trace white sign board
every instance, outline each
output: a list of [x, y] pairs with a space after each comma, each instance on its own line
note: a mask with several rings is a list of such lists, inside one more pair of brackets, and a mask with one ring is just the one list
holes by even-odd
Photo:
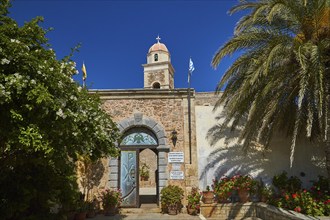
[[182, 152], [169, 152], [168, 157], [168, 163], [184, 163], [184, 153]]
[[184, 172], [182, 171], [171, 171], [170, 174], [170, 179], [177, 180], [183, 180], [184, 178]]
[[172, 166], [172, 171], [181, 171], [181, 164], [179, 163], [173, 163]]

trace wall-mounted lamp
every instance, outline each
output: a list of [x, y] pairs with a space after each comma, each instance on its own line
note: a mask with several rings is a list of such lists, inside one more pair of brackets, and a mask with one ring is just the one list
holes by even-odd
[[171, 139], [174, 146], [175, 147], [177, 140], [177, 131], [174, 129], [171, 133]]

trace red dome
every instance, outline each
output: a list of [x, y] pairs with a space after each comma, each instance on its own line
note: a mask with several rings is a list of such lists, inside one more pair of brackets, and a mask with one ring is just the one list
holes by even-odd
[[150, 52], [159, 51], [163, 51], [168, 52], [168, 51], [167, 47], [162, 43], [158, 42], [156, 43], [150, 47], [149, 52], [150, 54]]

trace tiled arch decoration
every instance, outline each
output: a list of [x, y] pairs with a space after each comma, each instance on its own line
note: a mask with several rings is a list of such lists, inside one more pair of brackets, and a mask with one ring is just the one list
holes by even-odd
[[[167, 144], [166, 136], [165, 131], [162, 126], [162, 125], [153, 119], [143, 115], [143, 113], [134, 113], [133, 117], [129, 118], [123, 120], [118, 123], [118, 127], [121, 133], [124, 134], [128, 130], [135, 127], [144, 127], [151, 130], [157, 137], [158, 145], [156, 149], [158, 152], [158, 171], [159, 175], [158, 182], [158, 187], [157, 191], [160, 192], [163, 187], [166, 186], [168, 178], [167, 167], [168, 163], [166, 159], [166, 154], [170, 148]], [[109, 183], [110, 188], [119, 188], [119, 164], [118, 158], [110, 158], [109, 165], [110, 168]]]

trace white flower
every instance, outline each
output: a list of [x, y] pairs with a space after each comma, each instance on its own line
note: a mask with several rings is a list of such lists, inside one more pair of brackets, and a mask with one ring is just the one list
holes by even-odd
[[52, 66], [50, 69], [49, 67], [50, 71], [51, 71], [55, 70], [54, 69]]
[[2, 65], [7, 64], [11, 63], [9, 62], [11, 61], [5, 58], [3, 58], [2, 60], [1, 58], [1, 63]]
[[65, 119], [66, 117], [67, 116], [63, 113], [62, 109], [60, 109], [56, 112], [56, 116], [57, 115], [62, 118]]
[[71, 94], [70, 99], [76, 101], [78, 99], [74, 96], [72, 95]]
[[20, 41], [16, 39], [11, 39], [11, 42], [15, 43], [13, 42], [20, 43]]
[[78, 86], [78, 92], [81, 92], [82, 88], [81, 86]]

